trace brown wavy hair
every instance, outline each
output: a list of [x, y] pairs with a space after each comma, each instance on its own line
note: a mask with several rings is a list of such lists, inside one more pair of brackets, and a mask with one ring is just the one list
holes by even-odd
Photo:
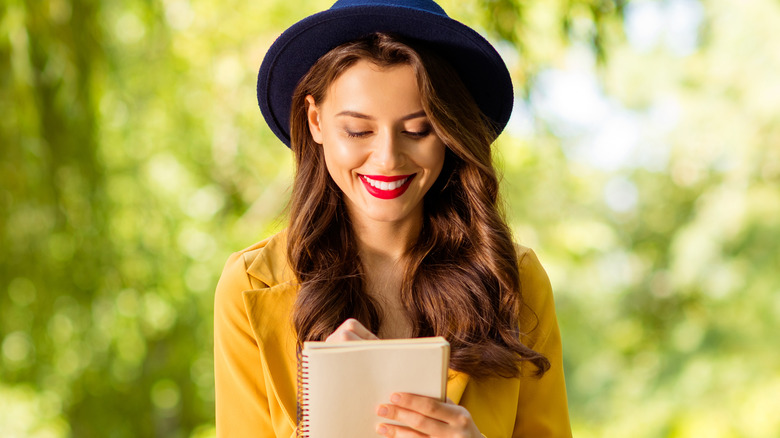
[[450, 367], [476, 378], [492, 376], [513, 377], [519, 375], [521, 362], [528, 361], [536, 365], [536, 374], [540, 376], [550, 368], [549, 360], [520, 341], [519, 316], [523, 308], [516, 250], [498, 202], [498, 179], [492, 163], [491, 146], [496, 134], [453, 68], [423, 43], [407, 41], [387, 34], [373, 34], [333, 49], [316, 62], [299, 83], [293, 96], [291, 118], [291, 147], [295, 156], [296, 172], [290, 205], [290, 224], [288, 236], [288, 259], [300, 285], [292, 316], [299, 348], [305, 340], [325, 340], [346, 318], [355, 318], [376, 334], [383, 321], [377, 303], [364, 291], [363, 270], [342, 193], [328, 174], [321, 145], [314, 142], [308, 127], [306, 95], [312, 95], [315, 102], [322, 102], [331, 83], [359, 60], [367, 59], [381, 67], [408, 64], [415, 71], [421, 94], [423, 108], [437, 134], [446, 146], [444, 169], [424, 199], [423, 225], [417, 240], [405, 254], [407, 261], [400, 293], [406, 314], [411, 322], [414, 337], [443, 336], [451, 343]]

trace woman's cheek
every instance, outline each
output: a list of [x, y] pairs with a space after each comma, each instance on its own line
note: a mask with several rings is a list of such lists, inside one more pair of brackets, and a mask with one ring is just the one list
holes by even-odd
[[352, 185], [351, 181], [353, 172], [360, 167], [362, 163], [355, 148], [343, 142], [332, 141], [324, 144], [324, 154], [327, 168], [331, 176], [341, 189], [345, 190]]
[[332, 161], [342, 167], [347, 167], [349, 168], [358, 167], [360, 163], [360, 148], [353, 141], [337, 138], [332, 138], [326, 145], [326, 160], [328, 155]]
[[437, 175], [442, 169], [445, 157], [445, 147], [440, 140], [425, 148], [424, 149], [420, 161], [417, 163], [422, 167], [430, 169]]

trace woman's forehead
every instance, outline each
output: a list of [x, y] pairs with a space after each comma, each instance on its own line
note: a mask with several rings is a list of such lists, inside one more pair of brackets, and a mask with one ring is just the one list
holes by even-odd
[[336, 114], [346, 112], [362, 114], [374, 118], [384, 114], [404, 117], [422, 110], [421, 94], [414, 69], [407, 64], [400, 64], [389, 66], [380, 66], [368, 60], [361, 60], [351, 66], [335, 79], [328, 89], [324, 102], [326, 110], [332, 111]]

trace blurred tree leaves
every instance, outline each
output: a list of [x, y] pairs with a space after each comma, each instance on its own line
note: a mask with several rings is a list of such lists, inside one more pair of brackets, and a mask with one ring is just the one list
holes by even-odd
[[[780, 8], [776, 2], [754, 2], [736, 11], [732, 2], [636, 2], [627, 6], [647, 20], [682, 7], [693, 23], [699, 9], [704, 13], [695, 48], [686, 48], [670, 22], [660, 21], [658, 34], [645, 44], [625, 42], [607, 48], [607, 62], [598, 67], [598, 51], [592, 47], [590, 57], [574, 44], [558, 62], [546, 66], [539, 74], [589, 69], [601, 78], [600, 87], [605, 96], [620, 99], [619, 117], [605, 118], [610, 124], [642, 119], [640, 126], [652, 127], [636, 142], [628, 134], [614, 139], [561, 131], [561, 123], [539, 112], [538, 92], [528, 98], [535, 130], [523, 136], [503, 137], [499, 150], [507, 165], [505, 189], [519, 238], [538, 248], [554, 282], [563, 334], [572, 416], [576, 436], [776, 436], [780, 425], [773, 412], [779, 405], [772, 399], [780, 381], [780, 356], [770, 340], [778, 329], [780, 278], [777, 274], [779, 230], [780, 186], [778, 182], [778, 85], [772, 74], [780, 65], [779, 50], [769, 30], [780, 24]], [[621, 166], [605, 166], [598, 156], [606, 153], [623, 156]], [[604, 149], [600, 142], [614, 141], [614, 149]], [[569, 104], [577, 106], [577, 89]], [[560, 136], [547, 137], [544, 133], [563, 132]]]
[[454, 17], [458, 18], [459, 9], [464, 8], [463, 21], [481, 26], [492, 40], [508, 43], [520, 58], [514, 68], [516, 85], [527, 94], [533, 85], [535, 76], [541, 68], [558, 63], [566, 50], [571, 44], [582, 44], [591, 47], [600, 63], [605, 61], [610, 47], [621, 41], [623, 10], [626, 2], [622, 0], [562, 0], [540, 1], [496, 0], [479, 0], [472, 9], [457, 2], [442, 2], [448, 11], [455, 10]]
[[[576, 436], [776, 436], [780, 361], [772, 340], [780, 319], [778, 260], [780, 201], [779, 51], [773, 34], [780, 24], [780, 4], [767, 0], [736, 4], [725, 0], [620, 1], [616, 0], [482, 0], [475, 2], [441, 1], [452, 17], [476, 26], [495, 42], [512, 71], [519, 94], [513, 121], [497, 145], [510, 221], [518, 240], [537, 250], [553, 281], [562, 331], [572, 420]], [[289, 153], [263, 124], [254, 96], [255, 71], [276, 34], [296, 19], [330, 6], [330, 2], [221, 2], [177, 0], [112, 2], [55, 0], [29, 2], [10, 0], [0, 4], [0, 417], [4, 436], [204, 437], [213, 435], [212, 292], [226, 256], [282, 227], [292, 168]], [[599, 165], [599, 143], [552, 117], [542, 104], [551, 75], [584, 67], [623, 119], [640, 121], [635, 145], [626, 134], [619, 167]], [[639, 46], [632, 38], [632, 27], [648, 24], [642, 8], [661, 11], [681, 6], [704, 11], [693, 48], [679, 52], [674, 33]]]

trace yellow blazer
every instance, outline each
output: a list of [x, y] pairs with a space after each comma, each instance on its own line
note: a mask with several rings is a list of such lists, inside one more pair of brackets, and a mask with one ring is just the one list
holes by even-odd
[[[295, 333], [289, 320], [297, 289], [286, 259], [286, 236], [283, 232], [232, 255], [227, 262], [216, 289], [214, 330], [217, 436], [223, 438], [264, 437], [294, 437], [296, 418], [296, 362]], [[540, 380], [534, 377], [470, 379], [468, 375], [450, 370], [450, 378], [447, 385], [447, 397], [467, 408], [481, 432], [488, 438], [513, 437], [571, 437], [564, 379], [560, 337], [549, 279], [533, 251], [518, 245], [520, 275], [524, 299], [539, 317], [538, 325], [523, 341], [530, 347], [542, 353], [550, 360], [552, 367]]]

